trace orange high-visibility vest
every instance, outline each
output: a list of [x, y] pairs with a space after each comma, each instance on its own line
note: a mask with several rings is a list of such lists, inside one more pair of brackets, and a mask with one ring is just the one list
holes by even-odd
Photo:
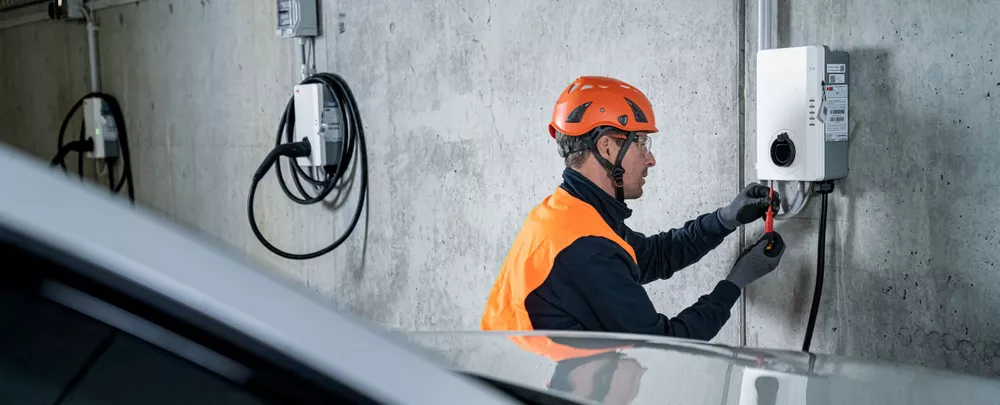
[[[618, 244], [636, 261], [636, 256], [632, 247], [613, 231], [593, 206], [571, 195], [560, 187], [530, 212], [513, 244], [491, 291], [481, 322], [481, 330], [534, 330], [525, 307], [525, 300], [530, 293], [540, 286], [550, 273], [556, 256], [564, 249], [580, 238], [591, 236], [603, 237]], [[522, 338], [513, 339], [522, 347], [558, 360], [562, 358], [583, 356], [608, 351], [600, 349], [594, 350], [579, 350], [556, 344], [546, 339]]]

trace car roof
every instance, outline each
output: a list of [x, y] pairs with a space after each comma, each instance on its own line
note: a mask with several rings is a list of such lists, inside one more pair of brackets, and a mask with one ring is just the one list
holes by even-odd
[[395, 403], [507, 403], [492, 389], [449, 371], [395, 335], [378, 330], [337, 311], [302, 288], [291, 284], [227, 247], [173, 223], [159, 214], [80, 181], [47, 166], [40, 160], [5, 145], [0, 145], [0, 189], [5, 193], [0, 199], [0, 228], [17, 243], [40, 243], [92, 265], [116, 277], [155, 292], [263, 343], [315, 371], [347, 384], [380, 401]]

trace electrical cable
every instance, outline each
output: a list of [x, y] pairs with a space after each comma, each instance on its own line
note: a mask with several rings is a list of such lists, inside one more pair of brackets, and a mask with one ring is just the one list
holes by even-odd
[[315, 54], [315, 37], [298, 38], [299, 51], [301, 55], [300, 62], [300, 73], [303, 80], [316, 73]]
[[[785, 220], [799, 215], [807, 205], [810, 199], [811, 194], [810, 189], [811, 183], [804, 181], [771, 181], [782, 198], [781, 203], [783, 210], [775, 213], [775, 220]], [[793, 194], [790, 187], [795, 184], [799, 185]]]
[[114, 193], [119, 193], [126, 185], [130, 203], [135, 204], [132, 164], [125, 121], [120, 105], [115, 97], [101, 92], [90, 92], [80, 99], [73, 105], [60, 126], [57, 143], [57, 153], [51, 162], [51, 166], [60, 166], [64, 172], [68, 171], [65, 164], [65, 159], [69, 153], [78, 152], [77, 167], [78, 174], [83, 180], [83, 153], [93, 151], [93, 140], [85, 136], [83, 123], [81, 122], [80, 134], [78, 141], [72, 141], [64, 145], [66, 129], [73, 116], [83, 105], [86, 99], [95, 98], [102, 99], [109, 109], [117, 130], [117, 141], [123, 164], [122, 175], [116, 185], [114, 181], [114, 165], [119, 157], [115, 156], [104, 158], [109, 170], [109, 189]]
[[115, 193], [114, 184], [115, 184], [115, 180], [113, 167], [114, 163], [114, 158], [106, 158], [106, 162], [105, 164], [107, 171], [109, 188], [112, 193]]
[[301, 55], [301, 60], [300, 73], [303, 80], [307, 78], [309, 73], [308, 70], [308, 58], [306, 48], [306, 42], [304, 38], [299, 38], [298, 41], [300, 49]]
[[833, 181], [824, 181], [813, 184], [817, 193], [821, 194], [821, 215], [819, 227], [817, 254], [816, 281], [802, 351], [809, 352], [809, 350], [814, 330], [820, 302], [824, 279], [825, 255], [825, 245], [828, 204], [828, 196], [833, 191], [834, 185]]
[[[84, 159], [78, 157], [77, 162], [77, 172], [80, 180], [83, 181], [84, 179]], [[82, 143], [86, 141], [85, 130], [85, 123], [81, 120], [80, 124], [80, 128], [78, 137], [78, 141]], [[84, 152], [88, 152], [93, 150], [93, 145], [91, 141], [91, 144], [87, 146], [87, 149], [80, 151]]]
[[[279, 122], [274, 149], [266, 156], [252, 178], [248, 197], [247, 210], [251, 229], [259, 241], [271, 252], [288, 259], [303, 260], [315, 258], [330, 252], [340, 246], [350, 235], [358, 223], [367, 194], [368, 182], [368, 166], [366, 144], [361, 117], [354, 95], [344, 79], [338, 75], [330, 73], [317, 73], [306, 78], [300, 84], [322, 84], [334, 97], [340, 110], [342, 126], [341, 131], [344, 139], [338, 164], [322, 167], [326, 178], [318, 179], [307, 173], [298, 163], [296, 158], [310, 156], [312, 148], [307, 140], [297, 141], [293, 139], [295, 116], [294, 97], [290, 98]], [[279, 249], [266, 240], [259, 229], [254, 216], [253, 204], [259, 182], [266, 174], [272, 166], [276, 166], [276, 174], [280, 188], [290, 200], [302, 205], [309, 205], [324, 201], [334, 189], [345, 186], [345, 175], [355, 152], [357, 143], [358, 164], [360, 164], [360, 188], [357, 206], [351, 222], [346, 231], [331, 244], [321, 249], [310, 253], [298, 254], [290, 253]], [[286, 184], [279, 159], [283, 156], [289, 159], [289, 164], [292, 168], [292, 180], [296, 189], [302, 197], [294, 195]], [[309, 184], [317, 194], [311, 197], [303, 185], [303, 181]], [[287, 142], [282, 143], [283, 132]]]
[[93, 150], [93, 142], [90, 138], [86, 140], [81, 140], [73, 141], [65, 145], [59, 146], [57, 153], [50, 163], [51, 166], [62, 165], [64, 170], [66, 170], [64, 161], [68, 154], [73, 152], [82, 153], [88, 152]]

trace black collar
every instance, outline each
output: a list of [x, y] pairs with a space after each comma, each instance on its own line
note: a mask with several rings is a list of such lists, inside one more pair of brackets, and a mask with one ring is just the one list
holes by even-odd
[[602, 217], [615, 232], [621, 234], [621, 228], [624, 224], [624, 220], [631, 216], [632, 210], [624, 203], [619, 201], [577, 171], [567, 167], [563, 173], [563, 183], [559, 186], [570, 194], [594, 207]]

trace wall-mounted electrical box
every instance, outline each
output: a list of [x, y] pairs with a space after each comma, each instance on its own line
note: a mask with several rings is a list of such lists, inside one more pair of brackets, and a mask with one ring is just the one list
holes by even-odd
[[276, 20], [277, 26], [276, 35], [282, 38], [318, 36], [319, 32], [318, 28], [317, 5], [316, 0], [276, 0], [277, 10]]
[[342, 113], [333, 94], [322, 84], [314, 83], [295, 85], [293, 99], [294, 103], [295, 119], [294, 131], [297, 140], [305, 139], [309, 140], [312, 152], [310, 156], [297, 158], [299, 165], [318, 167], [338, 165], [342, 154], [344, 135], [341, 127]]
[[848, 174], [849, 93], [850, 77], [849, 55], [845, 52], [832, 51], [825, 45], [760, 50], [757, 56], [757, 172], [759, 180], [800, 181], [819, 181], [843, 178]]
[[83, 105], [84, 113], [83, 119], [86, 137], [90, 138], [93, 142], [93, 150], [84, 154], [89, 158], [106, 158], [118, 156], [118, 140], [117, 125], [113, 116], [104, 101], [99, 98], [86, 98]]
[[49, 0], [48, 5], [48, 15], [50, 19], [82, 20], [86, 18], [85, 0]]

